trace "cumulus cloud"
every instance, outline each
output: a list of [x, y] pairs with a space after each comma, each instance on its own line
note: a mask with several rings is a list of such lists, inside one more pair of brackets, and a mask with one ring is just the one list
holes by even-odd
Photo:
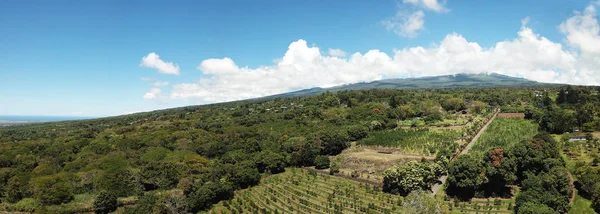
[[151, 68], [156, 69], [160, 72], [158, 73], [167, 74], [171, 74], [178, 75], [180, 74], [179, 67], [178, 65], [173, 63], [174, 62], [165, 62], [161, 60], [159, 55], [153, 52], [146, 55], [148, 56], [143, 57], [139, 66]]
[[169, 85], [169, 82], [164, 81], [160, 82], [162, 81], [157, 81], [153, 83], [153, 86], [158, 87], [165, 86]]
[[153, 88], [148, 91], [148, 92], [144, 94], [143, 98], [149, 100], [158, 98], [161, 95], [162, 91], [161, 89], [157, 88]]
[[403, 3], [407, 3], [424, 8], [432, 11], [439, 12], [447, 12], [450, 10], [443, 5], [445, 5], [445, 1], [442, 1], [438, 2], [438, 0], [403, 0]]
[[[334, 54], [322, 55], [319, 47], [309, 47], [305, 41], [301, 39], [291, 43], [282, 58], [272, 65], [252, 68], [237, 65], [232, 58], [216, 58], [203, 60], [197, 67], [205, 76], [198, 81], [173, 85], [169, 95], [171, 99], [193, 100], [200, 104], [253, 98], [313, 87], [328, 87], [337, 85], [378, 80], [391, 77], [412, 77], [442, 75], [461, 73], [497, 73], [544, 82], [590, 85], [600, 85], [600, 53], [583, 47], [586, 43], [569, 42], [568, 47], [539, 35], [527, 26], [529, 18], [525, 18], [514, 39], [498, 42], [488, 47], [483, 47], [457, 33], [448, 34], [442, 41], [426, 47], [418, 46], [395, 50], [389, 55], [376, 49], [361, 53], [353, 53], [343, 57]], [[577, 32], [586, 32], [586, 38], [594, 39], [600, 36], [598, 32], [593, 30], [597, 25], [597, 21], [579, 21], [587, 14], [576, 12], [573, 16], [563, 23], [560, 28], [564, 25], [566, 38]]]
[[575, 11], [575, 15], [569, 18], [560, 25], [559, 28], [562, 33], [566, 34], [566, 40], [568, 44], [577, 48], [581, 50], [583, 54], [599, 54], [600, 52], [600, 34], [599, 36], [600, 28], [596, 15], [596, 9], [594, 5], [588, 5], [583, 12]]
[[331, 47], [328, 51], [328, 53], [330, 56], [339, 57], [345, 57], [347, 53], [344, 51], [340, 49], [331, 49]]
[[418, 11], [412, 12], [402, 11], [398, 11], [394, 17], [389, 18], [382, 21], [382, 23], [388, 31], [392, 31], [399, 36], [403, 37], [412, 38], [416, 37], [424, 28], [425, 21], [424, 19], [425, 15], [423, 11], [419, 10]]

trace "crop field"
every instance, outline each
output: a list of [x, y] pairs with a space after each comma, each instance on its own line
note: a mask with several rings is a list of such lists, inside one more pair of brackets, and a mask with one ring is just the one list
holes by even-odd
[[470, 151], [470, 153], [477, 153], [486, 152], [491, 149], [497, 147], [507, 148], [508, 147], [515, 143], [532, 138], [536, 133], [537, 135], [538, 125], [528, 120], [507, 118], [496, 118], [489, 126], [487, 129], [475, 143], [473, 147]]
[[369, 133], [369, 136], [357, 142], [358, 145], [396, 147], [408, 154], [422, 154], [429, 155], [434, 154], [441, 148], [447, 147], [451, 148], [456, 145], [455, 141], [459, 140], [461, 135], [461, 131], [451, 130], [440, 130], [418, 129], [400, 129], [396, 130], [392, 130]]
[[[451, 213], [455, 214], [474, 213], [513, 213], [515, 204], [515, 198], [474, 198], [469, 201], [461, 201], [455, 200], [445, 195], [445, 194], [442, 190], [435, 195], [435, 198], [439, 200], [444, 202], [449, 209]], [[515, 189], [515, 194], [518, 194], [518, 189]]]
[[402, 197], [381, 192], [379, 187], [332, 176], [326, 175], [303, 169], [291, 168], [285, 172], [265, 178], [260, 185], [249, 189], [237, 192], [234, 199], [217, 203], [208, 213], [212, 214], [221, 213], [375, 213], [401, 213]]

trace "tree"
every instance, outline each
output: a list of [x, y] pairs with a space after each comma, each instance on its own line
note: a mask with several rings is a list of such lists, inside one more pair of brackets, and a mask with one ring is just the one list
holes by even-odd
[[316, 138], [317, 143], [321, 143], [322, 150], [321, 155], [336, 155], [342, 152], [341, 151], [349, 146], [347, 133], [340, 130], [328, 130], [326, 131], [322, 131], [317, 134], [317, 140]]
[[425, 191], [420, 190], [416, 190], [407, 195], [402, 203], [403, 210], [405, 213], [418, 214], [436, 214], [443, 213], [441, 205], [439, 201], [430, 196], [430, 193]]
[[368, 127], [360, 125], [352, 125], [347, 128], [347, 132], [350, 141], [357, 141], [366, 137], [367, 137], [369, 129]]
[[563, 167], [556, 167], [546, 172], [542, 172], [538, 174], [528, 173], [526, 177], [522, 182], [522, 192], [515, 198], [517, 210], [524, 206], [528, 203], [541, 204], [545, 205], [561, 213], [565, 213], [569, 211], [570, 207], [569, 201], [572, 194], [568, 173], [569, 173], [567, 169]]
[[432, 184], [437, 181], [436, 170], [436, 163], [412, 161], [402, 165], [393, 166], [385, 170], [383, 174], [383, 191], [388, 193], [399, 194], [405, 196], [411, 192], [417, 190], [426, 190], [431, 189]]
[[466, 155], [462, 155], [457, 158], [456, 161], [450, 163], [448, 169], [448, 183], [450, 191], [456, 195], [465, 198], [471, 197], [475, 190], [481, 186], [485, 180], [485, 175], [483, 172], [483, 166], [480, 160], [474, 156], [467, 154]]
[[480, 113], [486, 108], [488, 104], [484, 102], [478, 101], [472, 101], [471, 104], [471, 112], [479, 114]]
[[525, 204], [518, 208], [518, 214], [558, 214], [558, 212], [547, 206], [543, 204], [529, 203], [525, 203]]
[[187, 213], [188, 207], [187, 208], [188, 205], [186, 199], [182, 193], [181, 191], [175, 191], [164, 194], [158, 199], [158, 200], [154, 209], [154, 213], [168, 214], [172, 214]]
[[29, 182], [31, 178], [31, 174], [29, 173], [19, 173], [9, 179], [5, 190], [6, 194], [6, 200], [11, 203], [15, 203], [23, 198], [28, 197], [32, 194], [31, 193], [29, 186]]
[[485, 189], [486, 191], [490, 191], [494, 193], [502, 193], [507, 189], [503, 188], [507, 185], [512, 184], [517, 181], [517, 166], [513, 159], [507, 156], [509, 154], [505, 154], [504, 150], [500, 148], [491, 149], [487, 156], [484, 156], [484, 163], [486, 180]]
[[259, 171], [259, 172], [263, 173], [264, 172], [269, 172], [273, 174], [279, 173], [285, 171], [285, 167], [286, 165], [284, 156], [278, 153], [268, 150], [260, 152], [258, 155], [255, 156], [255, 162]]
[[175, 164], [167, 162], [152, 162], [142, 165], [140, 173], [142, 182], [145, 186], [146, 190], [163, 189], [168, 189], [173, 187], [177, 184], [178, 178], [178, 172]]
[[71, 201], [74, 197], [72, 186], [69, 181], [64, 174], [58, 174], [56, 175], [37, 177], [31, 180], [32, 184], [33, 194], [36, 199], [43, 205], [56, 205], [64, 203]]
[[216, 194], [215, 193], [209, 186], [205, 185], [198, 187], [195, 191], [192, 192], [188, 195], [186, 195], [188, 206], [189, 211], [195, 213], [210, 208], [214, 199], [216, 198]]
[[108, 192], [106, 191], [101, 191], [95, 200], [93, 204], [93, 208], [95, 213], [100, 214], [106, 214], [112, 212], [116, 210], [118, 206], [117, 199], [116, 195]]
[[146, 193], [138, 200], [135, 206], [131, 207], [126, 207], [125, 212], [125, 214], [140, 214], [153, 213], [153, 212], [158, 200], [158, 198], [155, 194], [151, 193]]
[[457, 98], [450, 98], [442, 102], [442, 106], [445, 110], [450, 111], [457, 111], [465, 109], [466, 105], [465, 101], [463, 99]]
[[398, 103], [396, 96], [391, 96], [390, 99], [389, 104], [391, 108], [395, 108], [399, 105], [399, 101]]
[[314, 162], [315, 164], [315, 168], [318, 169], [325, 169], [330, 167], [330, 160], [328, 156], [326, 156], [320, 155], [316, 157]]

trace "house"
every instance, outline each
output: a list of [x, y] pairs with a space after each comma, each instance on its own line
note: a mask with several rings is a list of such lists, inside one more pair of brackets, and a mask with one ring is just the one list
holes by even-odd
[[578, 135], [574, 136], [570, 136], [569, 138], [569, 141], [579, 141], [586, 140], [586, 136], [582, 135]]

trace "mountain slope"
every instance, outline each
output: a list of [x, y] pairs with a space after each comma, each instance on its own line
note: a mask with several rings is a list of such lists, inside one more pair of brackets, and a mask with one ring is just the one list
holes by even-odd
[[286, 97], [303, 96], [307, 96], [319, 94], [328, 91], [332, 92], [348, 90], [388, 89], [414, 89], [437, 88], [476, 88], [499, 87], [522, 87], [548, 85], [554, 85], [549, 83], [542, 83], [521, 78], [492, 73], [493, 74], [460, 74], [439, 76], [397, 79], [388, 79], [364, 83], [357, 83], [332, 87], [330, 88], [313, 88], [265, 97], [266, 98]]

